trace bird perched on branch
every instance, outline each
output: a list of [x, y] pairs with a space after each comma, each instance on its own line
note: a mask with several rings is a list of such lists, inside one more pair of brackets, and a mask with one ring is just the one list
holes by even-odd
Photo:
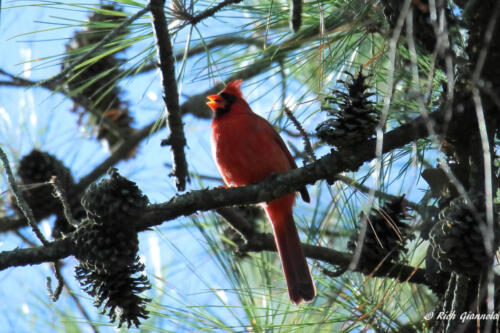
[[[207, 104], [214, 112], [211, 141], [212, 151], [218, 168], [227, 186], [242, 186], [261, 181], [273, 174], [284, 172], [297, 167], [294, 160], [282, 139], [269, 122], [252, 111], [242, 95], [241, 88], [242, 80], [236, 80], [229, 83], [218, 95], [209, 95]], [[310, 302], [315, 297], [316, 291], [301, 245], [293, 217], [294, 193], [290, 193], [282, 197], [263, 204], [266, 213], [272, 224], [276, 243], [288, 289], [289, 296], [292, 303], [299, 304], [303, 301]], [[299, 190], [303, 200], [309, 202], [309, 195], [305, 187]]]

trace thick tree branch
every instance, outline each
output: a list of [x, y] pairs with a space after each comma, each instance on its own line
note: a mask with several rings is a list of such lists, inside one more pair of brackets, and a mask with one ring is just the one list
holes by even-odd
[[[24, 249], [17, 249], [10, 251], [5, 251], [0, 253], [0, 271], [7, 268], [12, 267], [30, 265], [62, 259], [76, 253], [76, 249], [70, 238], [56, 241], [50, 243], [46, 246]], [[257, 252], [264, 251], [276, 251], [273, 235], [261, 233], [256, 233], [247, 222], [229, 209], [225, 208], [218, 210], [225, 218], [231, 220], [231, 224], [237, 231], [242, 233], [248, 240], [244, 250]], [[427, 284], [423, 269], [400, 264], [385, 263], [375, 269], [375, 267], [366, 265], [357, 267], [354, 271], [366, 274], [376, 277], [387, 277], [418, 284]], [[325, 247], [302, 244], [306, 257], [326, 262], [332, 265], [340, 266], [342, 268], [347, 268], [352, 261], [352, 257], [350, 254], [330, 249]]]
[[[373, 277], [388, 277], [402, 281], [406, 281], [411, 283], [424, 284], [428, 283], [425, 277], [425, 269], [396, 263], [387, 263], [382, 264], [378, 267], [374, 267], [379, 263], [360, 263], [353, 271], [369, 275]], [[353, 260], [353, 256], [351, 254], [334, 250], [329, 248], [307, 244], [302, 244], [303, 250], [306, 257], [313, 259], [320, 260], [347, 270]], [[244, 250], [256, 252], [263, 251], [276, 251], [273, 234], [258, 234], [249, 240]]]
[[4, 251], [0, 253], [0, 270], [12, 267], [40, 264], [46, 262], [52, 262], [69, 256], [75, 253], [76, 251], [74, 244], [70, 238], [50, 242], [45, 246], [22, 249], [18, 248], [10, 251]]
[[153, 21], [154, 32], [158, 57], [158, 62], [161, 72], [163, 91], [163, 97], [167, 110], [167, 121], [170, 131], [170, 135], [166, 142], [172, 147], [173, 159], [174, 164], [172, 173], [176, 181], [176, 186], [179, 191], [183, 191], [189, 178], [187, 168], [187, 164], [184, 149], [186, 142], [181, 115], [179, 109], [179, 100], [177, 83], [175, 73], [175, 64], [168, 26], [164, 11], [165, 0], [151, 0], [150, 4]]
[[[276, 252], [274, 237], [272, 234], [258, 233], [236, 210], [229, 208], [221, 208], [216, 210], [229, 224], [232, 228], [242, 235], [246, 242], [242, 249], [244, 251], [260, 252], [261, 251], [271, 251]], [[388, 277], [407, 282], [421, 284], [427, 284], [424, 269], [396, 263], [385, 262], [379, 265], [379, 263], [360, 262], [358, 266], [352, 271], [362, 273], [376, 277]], [[306, 244], [302, 244], [305, 256], [312, 259], [316, 259], [338, 267], [341, 272], [347, 271], [353, 260], [353, 256], [351, 254], [334, 250], [329, 248]]]

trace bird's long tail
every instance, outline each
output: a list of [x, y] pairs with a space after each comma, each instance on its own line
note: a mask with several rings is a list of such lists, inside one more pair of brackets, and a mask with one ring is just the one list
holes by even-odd
[[292, 208], [294, 200], [294, 193], [273, 201], [266, 205], [266, 212], [273, 226], [275, 241], [279, 254], [291, 302], [295, 304], [299, 304], [303, 301], [308, 302], [313, 300], [316, 294], [316, 291], [309, 268], [304, 255], [298, 233], [293, 219]]

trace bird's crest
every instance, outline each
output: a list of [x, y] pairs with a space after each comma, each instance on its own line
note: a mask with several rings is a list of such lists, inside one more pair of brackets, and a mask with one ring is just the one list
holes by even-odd
[[225, 93], [233, 95], [240, 98], [243, 98], [241, 90], [241, 87], [240, 87], [244, 80], [238, 79], [230, 82], [221, 92], [221, 93]]

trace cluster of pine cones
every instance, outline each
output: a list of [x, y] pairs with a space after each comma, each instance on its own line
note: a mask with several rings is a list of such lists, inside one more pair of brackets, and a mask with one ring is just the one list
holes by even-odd
[[[38, 221], [53, 215], [58, 216], [52, 232], [54, 238], [63, 237], [74, 230], [72, 236], [77, 250], [76, 257], [80, 262], [75, 269], [76, 277], [85, 291], [95, 298], [95, 305], [102, 308], [113, 321], [117, 321], [119, 327], [126, 322], [129, 328], [132, 324], [139, 325], [139, 319], [148, 317], [146, 307], [147, 299], [138, 295], [151, 287], [147, 277], [143, 274], [144, 266], [139, 260], [138, 255], [139, 244], [137, 232], [135, 228], [136, 221], [148, 203], [147, 197], [141, 193], [136, 184], [119, 175], [115, 168], [109, 171], [109, 179], [104, 179], [98, 184], [92, 184], [81, 198], [75, 195], [75, 183], [70, 171], [62, 162], [52, 155], [38, 150], [34, 150], [21, 159], [18, 171], [23, 187], [23, 195]], [[66, 222], [60, 199], [55, 197], [53, 187], [48, 183], [55, 175], [70, 204], [74, 221], [80, 221], [76, 230]]]

